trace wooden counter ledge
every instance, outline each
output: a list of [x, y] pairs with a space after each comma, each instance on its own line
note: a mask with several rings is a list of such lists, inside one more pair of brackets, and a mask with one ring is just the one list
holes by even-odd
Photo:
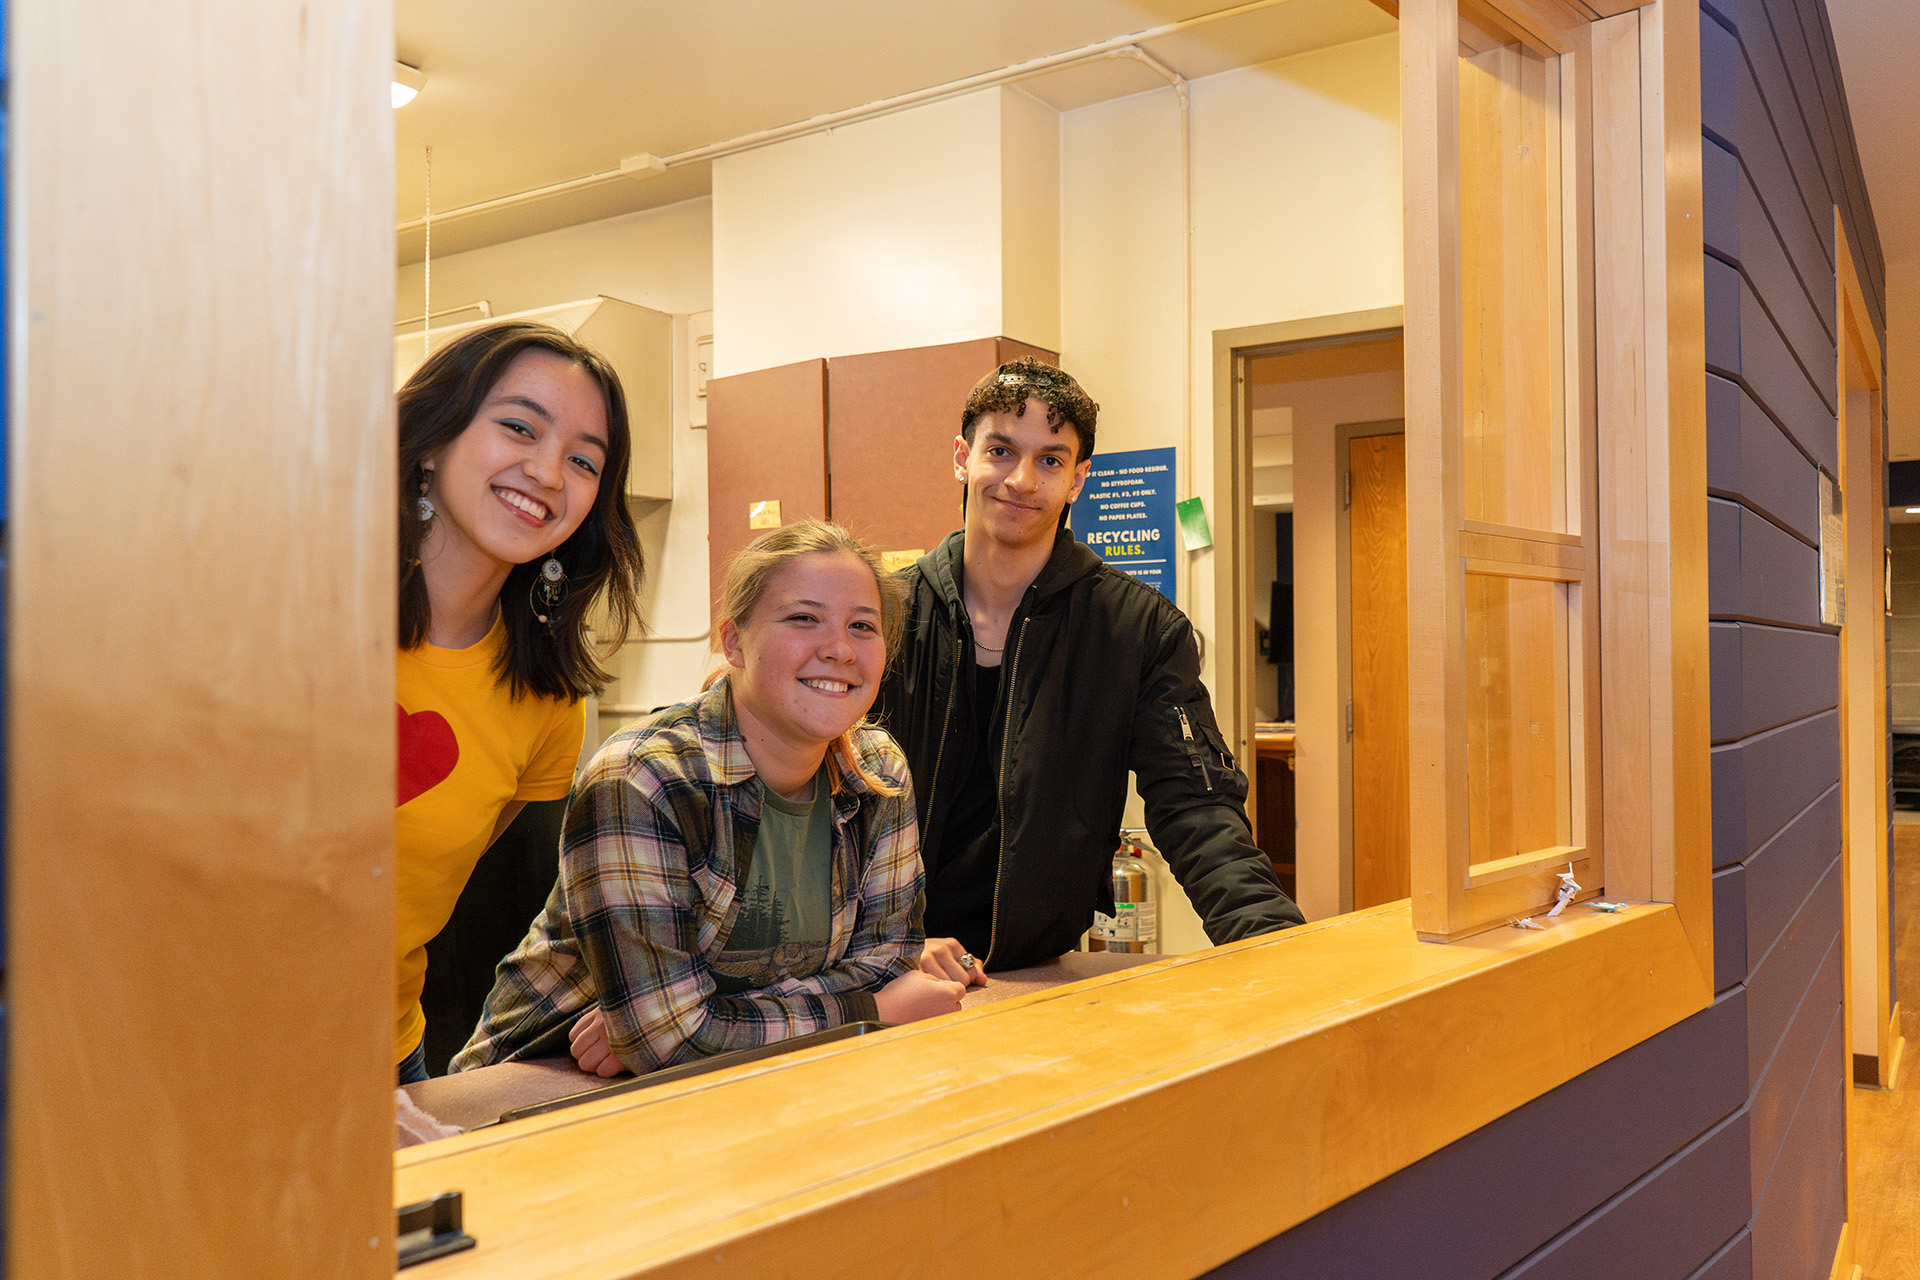
[[[570, 1055], [516, 1062], [509, 1062], [438, 1077], [403, 1087], [415, 1104], [444, 1124], [470, 1130], [493, 1122], [504, 1113], [620, 1083], [632, 1083], [631, 1074], [608, 1080], [581, 1072]], [[968, 988], [963, 1007], [970, 1009], [1156, 961], [1161, 957], [1114, 952], [1065, 954], [1041, 965], [992, 975], [989, 984]]]
[[409, 1270], [411, 1280], [511, 1277], [941, 1276], [1097, 1274], [1190, 1276], [1231, 1258], [1705, 1006], [1710, 992], [1674, 907], [1641, 903], [1616, 916], [1576, 907], [1542, 931], [1501, 929], [1446, 946], [1416, 942], [1405, 900], [1272, 936], [1001, 1000], [951, 1016], [596, 1102], [412, 1149], [395, 1156], [398, 1204], [458, 1188], [477, 1248]]

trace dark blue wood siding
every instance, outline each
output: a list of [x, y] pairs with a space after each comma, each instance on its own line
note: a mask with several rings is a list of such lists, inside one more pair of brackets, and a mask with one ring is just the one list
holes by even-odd
[[1834, 208], [1840, 206], [1878, 328], [1884, 333], [1884, 272], [1843, 99], [1823, 0], [1712, 0], [1701, 7], [1705, 206], [1711, 638], [1716, 1005], [1215, 1271], [1219, 1277], [1653, 1277], [1700, 1280], [1827, 1276], [1846, 1214], [1843, 1139], [1846, 1054], [1841, 1018], [1838, 636], [1818, 623], [1817, 466], [1837, 471]]

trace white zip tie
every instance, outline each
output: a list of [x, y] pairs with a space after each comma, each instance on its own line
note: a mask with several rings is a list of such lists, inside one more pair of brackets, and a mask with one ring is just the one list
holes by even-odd
[[1567, 871], [1556, 874], [1561, 884], [1556, 903], [1546, 914], [1550, 917], [1559, 916], [1574, 896], [1582, 890], [1575, 877], [1570, 862]]

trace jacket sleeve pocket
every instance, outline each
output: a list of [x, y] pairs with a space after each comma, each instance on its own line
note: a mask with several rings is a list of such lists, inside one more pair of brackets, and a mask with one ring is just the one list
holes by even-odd
[[1249, 780], [1237, 767], [1234, 757], [1217, 725], [1208, 721], [1193, 726], [1200, 768], [1206, 776], [1206, 788], [1210, 793], [1222, 795], [1244, 802], [1249, 790]]

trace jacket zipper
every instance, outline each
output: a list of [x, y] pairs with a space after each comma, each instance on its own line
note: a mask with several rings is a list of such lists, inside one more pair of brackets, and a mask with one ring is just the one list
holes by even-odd
[[1188, 716], [1183, 707], [1176, 707], [1175, 711], [1180, 723], [1181, 733], [1187, 755], [1194, 769], [1199, 775], [1209, 794], [1214, 790], [1197, 744], [1192, 733]]
[[956, 656], [953, 677], [950, 681], [948, 697], [944, 714], [939, 747], [936, 753], [936, 765], [926, 798], [926, 809], [929, 827], [935, 816], [934, 804], [944, 759], [944, 749], [950, 732], [951, 716], [960, 679], [959, 672], [960, 660], [964, 655], [964, 640], [956, 629]]
[[992, 959], [997, 943], [997, 926], [1001, 884], [1004, 869], [1006, 848], [1005, 820], [1007, 811], [1006, 794], [1007, 769], [1013, 735], [1012, 717], [1019, 656], [1027, 619], [1022, 617], [1011, 648], [1003, 690], [1007, 710], [1003, 726], [1003, 747], [999, 778], [998, 802], [1001, 830], [990, 918], [990, 931], [987, 955], [981, 962], [983, 970]]

